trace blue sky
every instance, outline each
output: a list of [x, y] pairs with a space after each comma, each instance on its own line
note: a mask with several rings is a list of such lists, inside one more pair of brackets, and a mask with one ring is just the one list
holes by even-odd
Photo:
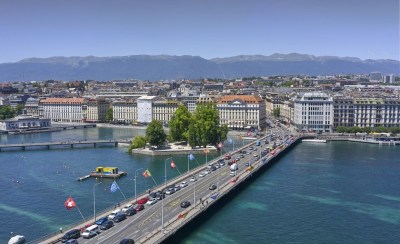
[[27, 0], [0, 0], [0, 62], [15, 62], [24, 58], [35, 57], [68, 56], [117, 56], [142, 54], [197, 55], [205, 58], [226, 57], [246, 54], [301, 53], [316, 55], [329, 55], [358, 57], [362, 59], [400, 59], [399, 9], [399, 0], [218, 0]]

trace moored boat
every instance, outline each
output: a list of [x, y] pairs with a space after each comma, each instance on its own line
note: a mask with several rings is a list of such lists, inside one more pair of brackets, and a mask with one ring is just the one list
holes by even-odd
[[303, 139], [302, 142], [306, 142], [321, 143], [326, 143], [327, 141], [328, 140], [318, 139]]

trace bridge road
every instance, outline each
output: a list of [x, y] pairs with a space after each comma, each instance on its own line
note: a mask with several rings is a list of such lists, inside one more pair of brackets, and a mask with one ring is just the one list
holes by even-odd
[[[144, 210], [134, 215], [119, 223], [115, 223], [115, 226], [108, 230], [106, 230], [91, 239], [84, 239], [80, 238], [79, 243], [119, 243], [119, 241], [125, 238], [130, 238], [136, 240], [134, 241], [140, 240], [156, 230], [161, 228], [161, 201], [159, 201], [152, 206], [146, 205]], [[166, 195], [164, 202], [164, 225], [169, 221], [177, 219], [179, 214], [186, 211], [180, 207], [180, 203], [185, 200], [189, 200], [193, 206], [194, 183], [196, 183], [196, 200], [197, 208], [202, 207], [199, 202], [200, 198], [205, 199], [209, 197], [213, 193], [217, 192], [217, 190], [208, 190], [211, 183], [217, 184], [218, 176], [219, 175], [220, 185], [227, 183], [234, 178], [229, 175], [230, 169], [226, 161], [226, 165], [214, 171], [202, 178], [197, 175], [197, 182], [191, 182], [187, 179], [188, 186], [171, 195]], [[269, 146], [264, 143], [259, 147], [254, 146], [254, 143], [250, 144], [257, 150], [249, 150], [250, 145], [248, 145], [245, 150], [249, 153], [243, 158], [241, 158], [239, 153], [232, 155], [232, 158], [240, 157], [238, 164], [239, 168], [237, 172], [239, 174], [245, 171], [246, 167], [244, 163], [249, 162], [252, 164], [259, 161], [253, 154], [260, 155], [261, 150]], [[204, 165], [204, 170], [207, 168]]]

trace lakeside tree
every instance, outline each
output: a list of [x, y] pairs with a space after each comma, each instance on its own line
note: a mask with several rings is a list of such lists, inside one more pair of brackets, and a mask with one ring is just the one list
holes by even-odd
[[22, 112], [25, 107], [25, 105], [23, 104], [19, 104], [17, 105], [15, 110], [17, 115], [20, 114], [22, 114]]
[[165, 143], [167, 136], [167, 135], [164, 130], [161, 121], [155, 120], [154, 120], [148, 124], [146, 131], [146, 137], [148, 142], [153, 146], [159, 146]]
[[114, 109], [110, 108], [108, 109], [107, 110], [105, 115], [105, 119], [107, 122], [111, 122], [113, 119], [113, 110]]
[[197, 106], [195, 112], [193, 113], [191, 122], [189, 126], [188, 135], [188, 142], [191, 147], [198, 146], [202, 146], [204, 147], [209, 144], [216, 145], [221, 141], [226, 140], [229, 129], [226, 125], [220, 126], [219, 121], [219, 116], [218, 111], [215, 104], [203, 104]]
[[15, 115], [15, 110], [11, 107], [7, 105], [0, 107], [0, 119], [2, 120], [10, 118], [13, 118]]
[[172, 142], [173, 141], [181, 141], [183, 140], [188, 141], [189, 134], [188, 131], [192, 118], [192, 115], [184, 105], [180, 105], [172, 117], [169, 123], [169, 136]]
[[145, 148], [147, 142], [145, 137], [143, 136], [135, 136], [135, 137], [130, 146], [128, 150], [130, 154], [132, 151], [132, 149], [143, 148]]

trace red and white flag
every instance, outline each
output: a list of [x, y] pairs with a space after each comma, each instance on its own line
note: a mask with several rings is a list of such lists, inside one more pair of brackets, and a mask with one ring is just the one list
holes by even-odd
[[76, 207], [76, 202], [71, 198], [73, 197], [69, 197], [64, 203], [65, 208], [68, 210], [70, 210]]
[[170, 164], [171, 168], [176, 168], [176, 165], [172, 159]]

